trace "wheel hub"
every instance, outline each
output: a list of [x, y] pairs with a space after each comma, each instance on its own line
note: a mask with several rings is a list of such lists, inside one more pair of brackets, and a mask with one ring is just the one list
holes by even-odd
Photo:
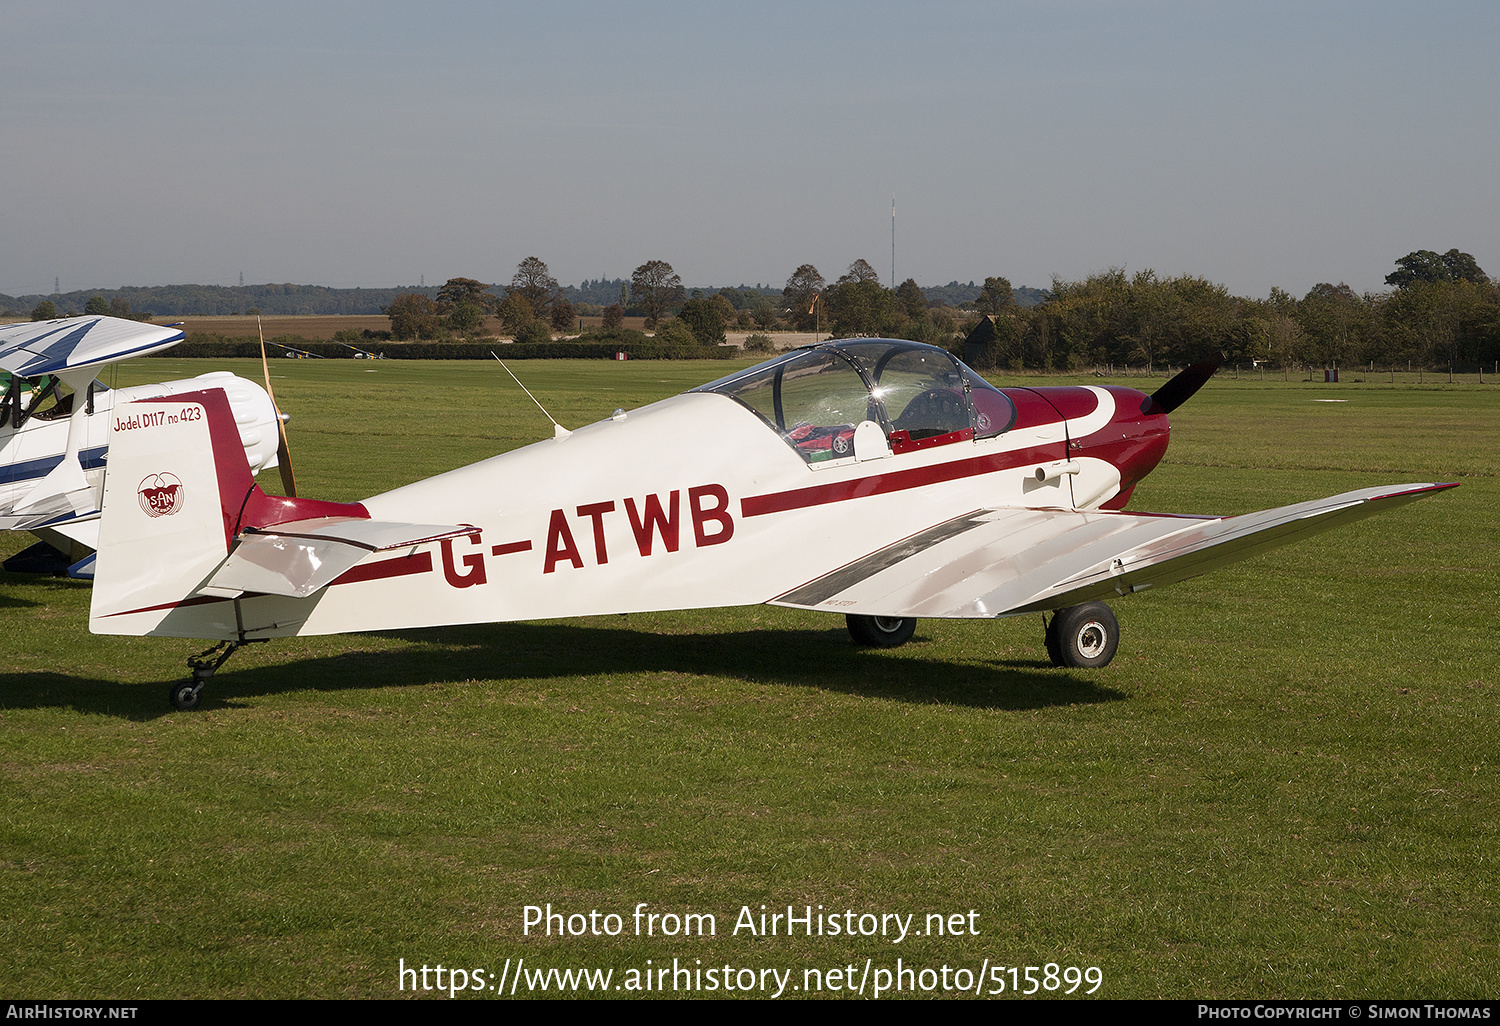
[[1097, 621], [1090, 621], [1081, 628], [1077, 636], [1077, 646], [1083, 657], [1091, 659], [1096, 658], [1105, 650], [1107, 639], [1107, 633], [1103, 625]]

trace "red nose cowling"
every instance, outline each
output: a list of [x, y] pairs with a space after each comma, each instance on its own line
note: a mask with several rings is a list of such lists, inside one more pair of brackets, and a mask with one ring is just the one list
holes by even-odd
[[[1119, 492], [1102, 504], [1102, 508], [1118, 510], [1125, 506], [1135, 485], [1155, 468], [1167, 450], [1170, 429], [1166, 412], [1152, 397], [1133, 389], [1116, 386], [1104, 386], [1113, 399], [1115, 408], [1109, 422], [1101, 429], [1085, 437], [1068, 437], [1067, 458], [1087, 457], [1107, 461], [1119, 469], [1121, 480]], [[1093, 413], [1098, 407], [1098, 397], [1091, 389], [1074, 386], [1036, 388], [1029, 390], [1043, 398], [1064, 420], [1077, 421]]]

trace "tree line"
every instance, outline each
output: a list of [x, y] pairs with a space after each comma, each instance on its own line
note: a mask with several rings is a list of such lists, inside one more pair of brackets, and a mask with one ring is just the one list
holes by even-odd
[[[779, 292], [764, 286], [688, 291], [669, 262], [649, 259], [624, 280], [590, 282], [590, 296], [614, 300], [606, 304], [575, 300], [577, 288], [560, 286], [544, 261], [534, 256], [521, 261], [507, 286], [454, 277], [438, 289], [392, 291], [380, 310], [389, 317], [394, 339], [480, 338], [490, 316], [520, 342], [541, 343], [578, 332], [581, 315], [601, 321], [582, 334], [620, 332], [626, 316], [640, 317], [661, 342], [676, 345], [718, 345], [730, 330], [815, 332], [822, 337], [877, 336], [913, 339], [953, 349], [981, 369], [1072, 370], [1109, 365], [1148, 367], [1189, 363], [1213, 352], [1238, 361], [1275, 367], [1349, 366], [1474, 368], [1500, 362], [1500, 283], [1490, 280], [1471, 255], [1452, 249], [1445, 253], [1419, 249], [1397, 260], [1383, 292], [1359, 294], [1345, 284], [1319, 283], [1300, 299], [1278, 288], [1263, 300], [1232, 296], [1225, 287], [1193, 275], [1169, 277], [1114, 268], [1075, 282], [1055, 278], [1046, 292], [1014, 289], [1004, 276], [985, 277], [983, 286], [922, 288], [909, 278], [893, 288], [884, 286], [870, 262], [859, 258], [831, 283], [811, 264], [798, 265]], [[86, 311], [132, 316], [129, 300], [93, 295], [84, 304]], [[303, 299], [316, 287], [259, 286], [263, 293]], [[58, 304], [46, 298], [30, 311], [37, 320], [62, 315]]]
[[1455, 250], [1442, 254], [1420, 249], [1399, 259], [1386, 281], [1390, 291], [1359, 294], [1345, 284], [1320, 283], [1299, 299], [1278, 288], [1266, 299], [1235, 297], [1223, 286], [1192, 275], [1165, 277], [1147, 269], [1130, 275], [1117, 267], [1075, 282], [1055, 278], [1044, 300], [1022, 306], [1006, 277], [987, 277], [977, 297], [954, 308], [931, 301], [911, 278], [892, 289], [882, 287], [872, 266], [859, 259], [831, 285], [808, 263], [797, 268], [785, 283], [783, 315], [792, 326], [830, 336], [876, 335], [928, 342], [954, 349], [980, 369], [1075, 370], [1091, 367], [1180, 365], [1210, 356], [1275, 367], [1350, 366], [1475, 368], [1500, 362], [1500, 284], [1489, 279], [1472, 256]]
[[1017, 309], [1004, 300], [1004, 279], [992, 279], [991, 326], [971, 356], [984, 368], [1074, 369], [1108, 364], [1153, 367], [1164, 364], [1185, 364], [1215, 353], [1239, 362], [1277, 367], [1445, 367], [1457, 370], [1493, 365], [1500, 357], [1500, 284], [1489, 279], [1470, 256], [1453, 250], [1441, 255], [1422, 249], [1399, 259], [1386, 281], [1390, 291], [1359, 294], [1345, 284], [1318, 283], [1301, 299], [1275, 288], [1265, 300], [1231, 296], [1225, 287], [1194, 276], [1163, 277], [1148, 269], [1131, 275], [1117, 268], [1074, 282], [1054, 280], [1049, 301], [1029, 309]]

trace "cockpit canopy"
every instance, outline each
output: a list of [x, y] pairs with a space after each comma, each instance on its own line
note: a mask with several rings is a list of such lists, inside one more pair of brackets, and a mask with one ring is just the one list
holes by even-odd
[[[25, 378], [0, 369], [0, 427], [7, 426], [18, 428], [32, 417], [41, 420], [57, 420], [65, 418], [71, 413], [74, 402], [74, 392], [57, 375], [43, 375], [38, 378]], [[94, 394], [108, 391], [108, 387], [96, 380], [89, 385], [86, 398], [91, 413]]]
[[1008, 398], [943, 349], [914, 342], [883, 339], [856, 339], [821, 343], [797, 349], [769, 361], [693, 389], [726, 395], [753, 411], [810, 464], [854, 457], [855, 432], [864, 421], [879, 427], [894, 454], [1001, 434], [1015, 421], [1015, 408]]

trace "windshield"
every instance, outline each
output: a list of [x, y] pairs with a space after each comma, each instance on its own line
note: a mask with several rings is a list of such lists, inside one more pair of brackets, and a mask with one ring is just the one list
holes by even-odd
[[864, 339], [825, 343], [798, 350], [694, 389], [727, 395], [754, 411], [810, 464], [852, 458], [855, 429], [866, 420], [879, 426], [894, 453], [996, 435], [1009, 428], [1015, 417], [1014, 407], [1006, 397], [942, 349], [907, 341]]

